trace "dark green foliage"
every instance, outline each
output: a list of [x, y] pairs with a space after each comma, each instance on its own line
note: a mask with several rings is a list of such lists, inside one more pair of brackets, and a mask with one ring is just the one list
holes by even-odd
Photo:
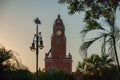
[[[12, 50], [7, 50], [3, 47], [1, 47], [0, 50], [0, 70], [1, 72], [6, 70], [9, 69], [14, 69], [15, 68], [14, 64], [16, 64], [18, 67], [20, 64], [20, 63], [16, 57], [15, 56]], [[11, 63], [10, 60], [12, 60], [16, 63]]]
[[[7, 50], [3, 47], [1, 48], [0, 49], [0, 80], [33, 80], [33, 75], [30, 71], [26, 69], [26, 70], [21, 68], [20, 66], [22, 66], [22, 65], [15, 56], [13, 51], [9, 50]], [[14, 61], [16, 63], [12, 63], [10, 60]]]
[[61, 4], [68, 4], [68, 9], [70, 14], [74, 14], [76, 12], [80, 12], [85, 11], [87, 14], [89, 10], [89, 16], [90, 14], [89, 18], [91, 16], [95, 18], [99, 18], [101, 16], [99, 15], [104, 15], [105, 11], [106, 12], [112, 11], [112, 9], [116, 9], [116, 8], [119, 4], [120, 0], [59, 0], [57, 1]]
[[[94, 31], [98, 32], [101, 31], [101, 34], [96, 36], [96, 37], [93, 38], [86, 42], [87, 41], [84, 41], [80, 48], [80, 52], [83, 56], [81, 57], [87, 57], [87, 51], [90, 46], [93, 43], [97, 41], [103, 41], [102, 43], [101, 50], [101, 54], [104, 55], [107, 53], [112, 54], [110, 55], [114, 57], [114, 59], [115, 57], [117, 62], [118, 68], [119, 66], [120, 67], [119, 63], [117, 53], [117, 45], [115, 45], [119, 42], [120, 38], [119, 34], [120, 32], [119, 27], [115, 25], [119, 25], [115, 22], [117, 21], [117, 16], [119, 16], [115, 13], [120, 9], [117, 8], [120, 8], [120, 0], [59, 0], [57, 1], [61, 4], [67, 4], [69, 12], [69, 14], [75, 14], [77, 12], [85, 12], [84, 20], [83, 20], [86, 24], [84, 28], [81, 32], [82, 36], [83, 36], [83, 40], [85, 40], [85, 38], [88, 32], [94, 32], [92, 31], [96, 32]], [[119, 67], [119, 71], [120, 71], [120, 69]], [[99, 40], [98, 38], [99, 36]], [[107, 51], [106, 49], [107, 47]]]
[[63, 71], [59, 71], [55, 70], [57, 71], [48, 72], [46, 76], [47, 76], [47, 80], [68, 80], [66, 79], [71, 80], [75, 80], [75, 78], [71, 75]]
[[[74, 76], [70, 74], [63, 71], [55, 70], [53, 71], [47, 72], [39, 71], [39, 79], [42, 80], [77, 80], [73, 77]], [[35, 80], [35, 76], [34, 74], [34, 78]]]
[[104, 69], [104, 71], [102, 75], [101, 74], [100, 76], [98, 71], [97, 73], [93, 75], [89, 75], [83, 74], [82, 79], [80, 80], [117, 80], [118, 79], [119, 80], [120, 78], [119, 77], [118, 70], [117, 72], [116, 67], [112, 67], [114, 68], [110, 68]]
[[[83, 20], [86, 24], [84, 29], [81, 32], [82, 36], [83, 34], [83, 39], [87, 34], [88, 32], [96, 30], [100, 30], [105, 32], [107, 33], [103, 33], [100, 35], [97, 36], [102, 38], [97, 39], [98, 38], [94, 38], [89, 41], [82, 44], [80, 48], [81, 53], [83, 50], [83, 54], [88, 52], [86, 52], [87, 48], [92, 44], [88, 44], [90, 45], [86, 48], [81, 48], [83, 47], [85, 46], [83, 45], [88, 46], [84, 44], [87, 43], [91, 42], [90, 43], [92, 42], [90, 41], [94, 42], [99, 40], [99, 39], [103, 38], [104, 42], [103, 45], [107, 44], [105, 43], [110, 43], [111, 45], [110, 41], [112, 42], [112, 39], [115, 37], [113, 36], [118, 36], [115, 39], [118, 39], [119, 29], [118, 31], [119, 27], [118, 29], [116, 25], [115, 26], [116, 15], [117, 17], [116, 12], [117, 8], [120, 6], [119, 4], [120, 0], [59, 0], [57, 1], [61, 4], [66, 4], [68, 5], [68, 9], [70, 14], [74, 14], [76, 12], [85, 12], [84, 20]], [[102, 27], [103, 23], [102, 23], [98, 20], [100, 20], [101, 17], [105, 23], [104, 25], [105, 25], [104, 27], [103, 25]], [[106, 25], [109, 28], [110, 28], [110, 31], [105, 29], [105, 28]], [[114, 46], [117, 44], [113, 43], [115, 44], [112, 43], [112, 46], [114, 45]], [[103, 49], [104, 45], [101, 50], [103, 51]], [[114, 41], [115, 41], [114, 39], [113, 42]], [[110, 48], [109, 50], [111, 50]], [[116, 40], [117, 41], [119, 40]], [[110, 47], [111, 49], [111, 46]]]
[[114, 80], [118, 78], [119, 80], [119, 74], [117, 68], [116, 70], [116, 65], [114, 65], [113, 60], [109, 55], [101, 56], [101, 57], [97, 55], [93, 55], [88, 58], [84, 59], [84, 61], [78, 64], [78, 69], [77, 67], [78, 70], [76, 71], [80, 71], [84, 74], [83, 75], [81, 80]]
[[4, 80], [33, 80], [33, 74], [28, 70], [13, 70], [15, 71], [11, 70], [8, 70], [3, 73], [5, 73], [4, 76], [5, 76]]

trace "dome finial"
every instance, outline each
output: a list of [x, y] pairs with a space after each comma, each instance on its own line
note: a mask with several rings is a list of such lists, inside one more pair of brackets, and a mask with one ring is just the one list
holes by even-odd
[[60, 19], [60, 14], [58, 14], [58, 19]]

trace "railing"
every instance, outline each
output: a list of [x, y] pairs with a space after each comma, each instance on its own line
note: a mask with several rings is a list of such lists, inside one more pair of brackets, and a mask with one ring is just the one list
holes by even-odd
[[70, 55], [66, 55], [62, 58], [67, 59], [71, 59], [72, 57], [72, 55], [68, 54]]
[[47, 59], [51, 59], [53, 57], [50, 55], [45, 57]]

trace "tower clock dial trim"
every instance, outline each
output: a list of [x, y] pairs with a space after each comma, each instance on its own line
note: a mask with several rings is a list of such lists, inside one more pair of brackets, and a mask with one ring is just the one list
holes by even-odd
[[60, 30], [56, 32], [57, 36], [60, 36], [62, 33]]

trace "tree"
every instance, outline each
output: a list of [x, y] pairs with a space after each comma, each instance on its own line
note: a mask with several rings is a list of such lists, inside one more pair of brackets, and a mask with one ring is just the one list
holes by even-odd
[[[86, 36], [88, 32], [93, 32], [93, 31], [97, 32], [101, 31], [101, 34], [100, 34], [93, 38], [89, 40], [90, 41], [84, 41], [80, 48], [80, 50], [81, 54], [83, 54], [86, 58], [87, 54], [87, 51], [88, 49], [94, 42], [102, 39], [101, 53], [102, 55], [106, 55], [106, 51], [107, 52], [111, 53], [111, 55], [115, 55], [117, 63], [119, 70], [120, 72], [118, 57], [117, 53], [117, 49], [116, 47], [120, 38], [119, 32], [120, 32], [118, 25], [116, 21], [117, 21], [117, 15], [118, 17], [117, 13], [119, 9], [117, 8], [120, 8], [120, 0], [59, 0], [59, 3], [62, 4], [68, 4], [69, 14], [74, 14], [76, 12], [85, 12], [85, 16], [83, 21], [87, 24], [86, 25], [82, 31], [81, 30], [82, 35], [83, 33], [84, 39], [85, 40], [85, 36]], [[108, 48], [106, 50], [106, 47], [110, 47]]]
[[0, 80], [32, 80], [33, 79], [33, 75], [27, 68], [27, 67], [22, 64], [21, 63], [17, 58], [12, 50], [6, 50], [5, 47], [1, 46], [0, 49]]
[[0, 50], [0, 70], [4, 71], [8, 69], [14, 69], [15, 68], [15, 64], [17, 64], [17, 66], [21, 66], [19, 65], [21, 64], [15, 56], [12, 50], [7, 50], [3, 47], [1, 47]]
[[83, 74], [82, 79], [83, 80], [114, 80], [119, 76], [117, 72], [116, 66], [114, 65], [113, 60], [109, 55], [101, 56], [101, 57], [97, 55], [93, 54], [93, 55], [88, 58], [87, 58], [82, 62], [78, 64], [78, 68], [76, 68], [80, 70], [78, 71], [82, 71]]
[[17, 69], [19, 70], [9, 70], [5, 71], [5, 75], [4, 73], [5, 77], [4, 80], [33, 80], [33, 76], [32, 72], [26, 69], [27, 70], [21, 69]]
[[[73, 75], [70, 74], [64, 71], [59, 70], [55, 70], [48, 72], [40, 71], [39, 69], [39, 79], [42, 80], [76, 80]], [[34, 78], [35, 80], [35, 76], [34, 74]]]
[[2, 79], [5, 80], [4, 77], [5, 79], [5, 71], [10, 70], [11, 68], [11, 70], [15, 69], [15, 63], [18, 67], [20, 64], [18, 60], [14, 55], [12, 51], [13, 50], [7, 50], [2, 46], [0, 49], [0, 74]]

